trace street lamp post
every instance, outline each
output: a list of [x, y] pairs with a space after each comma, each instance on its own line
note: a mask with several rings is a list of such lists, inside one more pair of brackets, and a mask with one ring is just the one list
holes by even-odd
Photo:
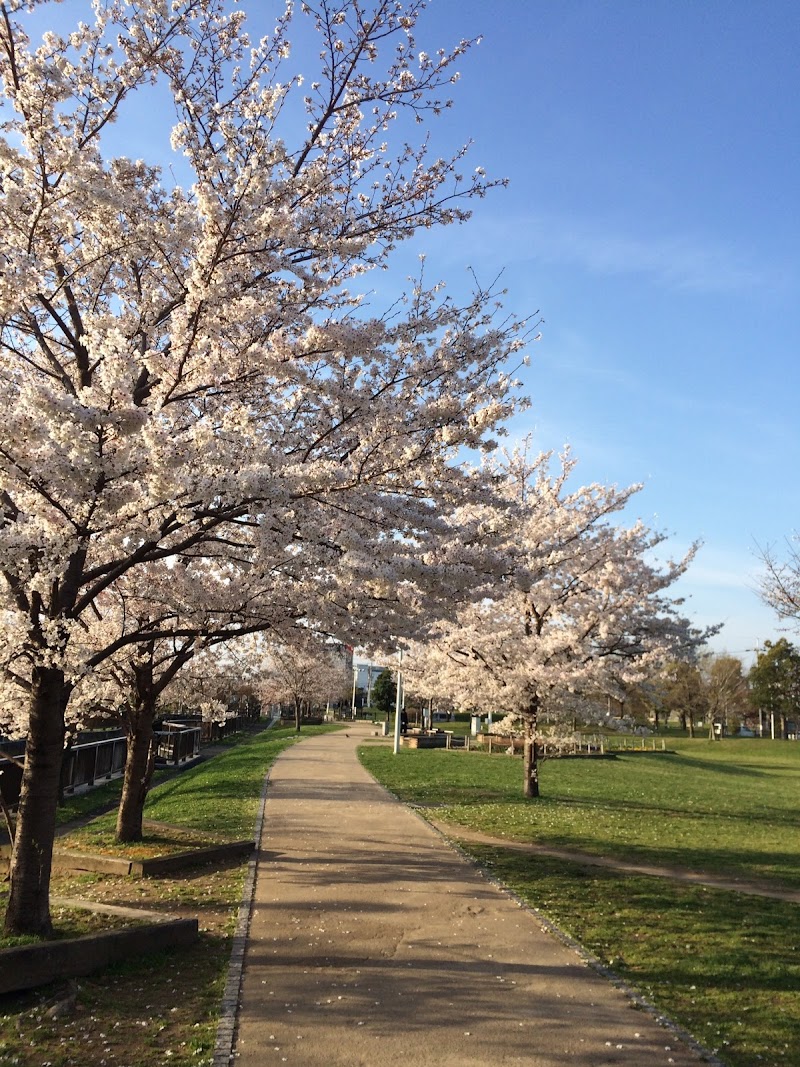
[[399, 662], [396, 687], [395, 717], [394, 732], [393, 754], [398, 754], [400, 746], [401, 718], [402, 702], [402, 670], [403, 654], [402, 649], [398, 652], [399, 658]]

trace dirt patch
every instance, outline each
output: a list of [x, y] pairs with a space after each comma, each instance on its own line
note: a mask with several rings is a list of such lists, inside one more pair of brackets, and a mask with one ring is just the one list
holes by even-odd
[[629, 863], [611, 857], [560, 849], [538, 844], [491, 836], [459, 825], [430, 818], [425, 815], [425, 809], [433, 806], [428, 805], [417, 808], [430, 824], [445, 837], [454, 841], [470, 842], [547, 856], [587, 866], [595, 866], [635, 874], [640, 874], [745, 894], [800, 903], [800, 890], [782, 889], [768, 883], [760, 883], [699, 872], [681, 868]]

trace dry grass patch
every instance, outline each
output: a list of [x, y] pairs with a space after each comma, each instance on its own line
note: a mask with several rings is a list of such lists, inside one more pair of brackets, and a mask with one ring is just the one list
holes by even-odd
[[142, 840], [137, 842], [118, 842], [115, 837], [113, 818], [104, 817], [58, 838], [57, 849], [139, 860], [161, 858], [204, 848], [215, 845], [231, 843], [235, 838], [218, 833], [145, 821]]

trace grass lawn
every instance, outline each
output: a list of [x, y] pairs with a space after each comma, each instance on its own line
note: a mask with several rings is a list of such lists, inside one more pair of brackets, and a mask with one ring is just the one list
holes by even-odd
[[[177, 1067], [207, 1067], [211, 1064], [230, 951], [247, 865], [239, 860], [224, 864], [190, 868], [168, 877], [140, 879], [118, 876], [64, 872], [53, 875], [52, 895], [68, 896], [199, 918], [199, 942], [184, 951], [135, 958], [78, 981], [79, 990], [74, 1008], [61, 1019], [50, 1018], [46, 1010], [65, 991], [57, 986], [0, 998], [0, 1067], [142, 1067], [169, 1062]], [[216, 758], [159, 784], [149, 795], [145, 818], [183, 828], [199, 838], [234, 839], [252, 837], [265, 775], [276, 756], [298, 738], [293, 728], [279, 728], [249, 736]], [[55, 924], [62, 935], [93, 922], [86, 913], [63, 913], [53, 908]], [[108, 813], [89, 826], [89, 837], [105, 840], [116, 814]], [[165, 830], [145, 830], [144, 850], [164, 851]], [[82, 815], [90, 804], [91, 792], [77, 798]], [[109, 802], [106, 788], [93, 795], [96, 805]], [[324, 731], [332, 727], [306, 727], [301, 737]], [[0, 886], [0, 910], [4, 910], [7, 887]], [[61, 817], [71, 809], [69, 800]]]
[[[527, 802], [521, 795], [521, 761], [503, 755], [404, 749], [395, 757], [387, 748], [362, 749], [363, 763], [398, 796], [453, 824], [453, 837], [459, 825], [497, 836], [661, 865], [671, 865], [768, 882], [778, 887], [800, 888], [800, 814], [797, 809], [800, 744], [746, 740], [670, 740], [671, 753], [621, 755], [612, 759], [550, 761], [541, 768], [542, 799]], [[732, 1067], [800, 1063], [800, 905], [685, 885], [465, 842], [463, 847], [503, 883], [546, 915]]]

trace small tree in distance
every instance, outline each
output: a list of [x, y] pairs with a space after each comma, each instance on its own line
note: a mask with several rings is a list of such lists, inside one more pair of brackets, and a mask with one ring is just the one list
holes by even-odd
[[661, 673], [665, 709], [668, 715], [674, 714], [677, 718], [681, 729], [688, 732], [690, 737], [694, 737], [694, 730], [697, 722], [704, 722], [708, 714], [709, 706], [709, 696], [705, 679], [697, 664], [691, 660], [674, 660], [665, 666]]
[[748, 677], [753, 705], [770, 717], [777, 737], [784, 738], [788, 735], [788, 720], [800, 718], [800, 652], [785, 638], [781, 638], [776, 642], [766, 641], [764, 648], [757, 653], [756, 661], [750, 669]]
[[392, 672], [386, 668], [377, 677], [372, 688], [372, 704], [385, 714], [388, 722], [392, 711], [396, 708], [396, 684]]
[[332, 651], [312, 636], [298, 632], [293, 641], [269, 645], [260, 695], [263, 704], [291, 704], [294, 711], [296, 732], [301, 732], [303, 707], [309, 711], [316, 705], [324, 704], [328, 701], [338, 701], [344, 694], [346, 681], [342, 664], [336, 661]]
[[720, 722], [725, 733], [735, 732], [751, 710], [750, 694], [748, 684], [743, 672], [742, 661], [737, 657], [726, 654], [712, 656], [704, 660], [705, 678], [710, 711], [713, 721]]
[[[681, 560], [658, 563], [657, 552], [665, 537], [638, 522], [629, 527], [611, 525], [611, 517], [623, 510], [639, 487], [624, 490], [595, 484], [572, 490], [567, 486], [576, 464], [568, 455], [561, 458], [560, 470], [550, 474], [551, 454], [528, 459], [526, 446], [491, 463], [499, 496], [505, 500], [506, 508], [486, 507], [484, 534], [498, 560], [499, 577], [492, 578], [464, 604], [455, 622], [444, 621], [431, 628], [439, 660], [430, 659], [427, 669], [436, 671], [445, 692], [461, 707], [475, 706], [478, 701], [516, 717], [522, 724], [524, 736], [524, 795], [539, 796], [540, 715], [573, 694], [612, 693], [655, 672], [665, 660], [693, 650], [715, 631], [695, 631], [679, 610], [681, 603], [667, 592], [693, 560], [696, 546]], [[460, 526], [452, 536], [462, 538]]]

